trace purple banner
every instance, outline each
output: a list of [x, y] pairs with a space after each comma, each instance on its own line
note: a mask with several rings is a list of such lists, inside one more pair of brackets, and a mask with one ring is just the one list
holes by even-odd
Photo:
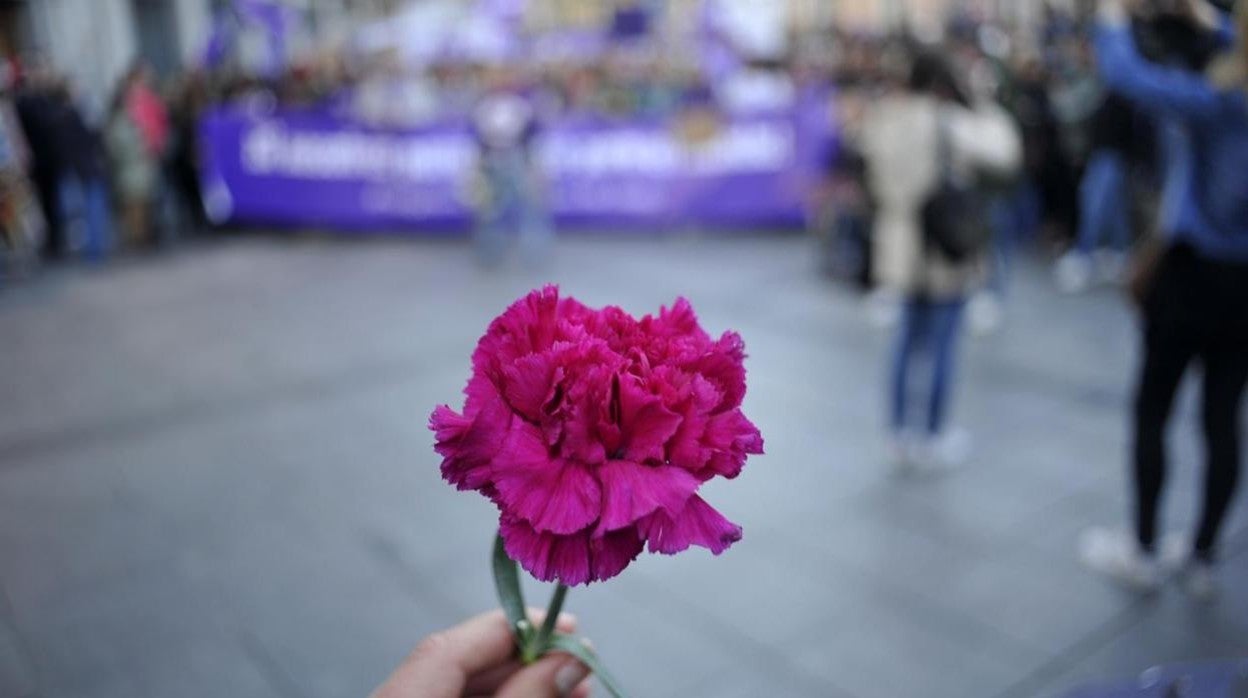
[[[204, 200], [213, 220], [267, 225], [390, 230], [468, 230], [473, 220], [468, 200], [477, 147], [467, 127], [450, 125], [410, 130], [375, 129], [316, 112], [281, 112], [262, 116], [228, 108], [208, 114], [201, 124]], [[551, 210], [557, 226], [660, 229], [682, 225], [733, 228], [802, 225], [804, 201], [817, 156], [826, 147], [814, 121], [795, 114], [728, 119], [721, 123], [712, 136], [695, 144], [683, 141], [669, 126], [660, 123], [568, 122], [547, 127], [532, 147], [547, 179]]]

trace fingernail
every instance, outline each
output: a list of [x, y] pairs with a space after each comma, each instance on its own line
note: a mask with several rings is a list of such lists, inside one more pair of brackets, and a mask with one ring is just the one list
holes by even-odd
[[557, 670], [554, 679], [556, 689], [561, 696], [569, 695], [589, 674], [588, 668], [578, 660], [572, 659], [567, 662]]

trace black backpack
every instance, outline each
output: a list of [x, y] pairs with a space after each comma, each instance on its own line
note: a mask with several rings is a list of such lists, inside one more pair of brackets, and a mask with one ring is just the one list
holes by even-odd
[[936, 190], [925, 203], [921, 211], [921, 221], [925, 248], [937, 252], [951, 262], [962, 262], [974, 257], [987, 247], [991, 237], [991, 230], [988, 223], [987, 202], [975, 180], [961, 178], [954, 172], [952, 146], [947, 122], [945, 116], [938, 116], [938, 154], [940, 170], [940, 179]]

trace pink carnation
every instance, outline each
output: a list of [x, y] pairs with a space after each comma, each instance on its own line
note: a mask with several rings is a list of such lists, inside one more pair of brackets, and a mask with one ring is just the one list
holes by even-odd
[[477, 490], [491, 499], [500, 509], [500, 531], [508, 554], [538, 579], [573, 585], [608, 579], [620, 573], [648, 545], [651, 552], [675, 554], [697, 544], [718, 555], [741, 537], [741, 531], [696, 494], [701, 484], [717, 476], [736, 478], [749, 455], [762, 453], [763, 438], [739, 408], [745, 393], [744, 346], [739, 336], [729, 331], [715, 341], [701, 329], [688, 301], [679, 298], [671, 309], [638, 320], [615, 306], [595, 311], [571, 298], [561, 299], [553, 286], [524, 296], [493, 322], [476, 347], [462, 415], [443, 404], [430, 417], [443, 477], [462, 490]]

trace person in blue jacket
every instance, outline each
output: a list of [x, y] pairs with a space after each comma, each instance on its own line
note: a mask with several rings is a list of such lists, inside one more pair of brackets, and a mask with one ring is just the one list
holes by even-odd
[[[1160, 223], [1166, 250], [1155, 268], [1143, 300], [1143, 360], [1134, 404], [1133, 485], [1135, 528], [1133, 536], [1092, 530], [1081, 543], [1082, 558], [1090, 567], [1145, 592], [1159, 587], [1167, 571], [1179, 571], [1188, 591], [1205, 598], [1216, 592], [1217, 537], [1237, 487], [1240, 467], [1239, 405], [1248, 379], [1248, 42], [1248, 2], [1241, 0], [1234, 19], [1236, 36], [1203, 74], [1149, 63], [1138, 54], [1129, 26], [1130, 15], [1122, 0], [1101, 0], [1096, 45], [1102, 76], [1108, 88], [1143, 109], [1183, 127], [1187, 146], [1174, 211]], [[1178, 386], [1190, 363], [1202, 365], [1201, 418], [1207, 458], [1203, 504], [1194, 538], [1157, 541], [1158, 511], [1166, 474], [1165, 431]], [[1187, 0], [1190, 17], [1217, 29], [1217, 12], [1201, 0]]]

